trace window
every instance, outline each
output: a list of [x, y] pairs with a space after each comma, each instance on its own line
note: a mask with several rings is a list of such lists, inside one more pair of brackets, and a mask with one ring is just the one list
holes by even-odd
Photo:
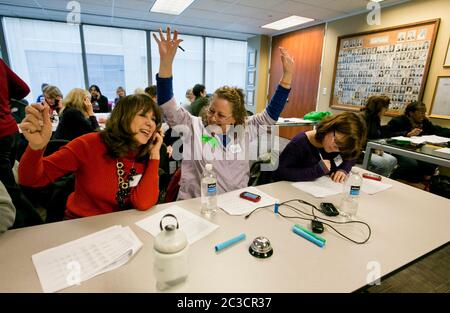
[[41, 93], [41, 83], [47, 83], [58, 86], [64, 95], [72, 89], [76, 87], [84, 88], [84, 81], [79, 30], [79, 26], [62, 23], [12, 18], [5, 18], [3, 19], [6, 42], [10, 59], [11, 67], [30, 87], [31, 91], [26, 99], [31, 103], [36, 101], [36, 99]]
[[116, 88], [120, 86], [124, 87], [128, 94], [132, 94], [136, 88], [144, 88], [148, 86], [147, 66], [146, 35], [145, 31], [103, 27], [86, 25], [83, 27], [86, 52], [86, 56], [89, 84], [96, 84], [109, 101], [113, 102], [116, 96]]
[[225, 85], [242, 88], [243, 90], [245, 87], [247, 48], [247, 42], [214, 38], [206, 38], [206, 86], [209, 92], [213, 92], [218, 88]]
[[[174, 92], [175, 98], [178, 104], [184, 104], [186, 101], [185, 94], [187, 89], [191, 88], [198, 83], [203, 84], [203, 41], [202, 37], [183, 35], [179, 36], [184, 40], [181, 45], [185, 51], [178, 49], [174, 62], [173, 68], [174, 84]], [[157, 43], [152, 36], [151, 41], [152, 74], [155, 82], [155, 76], [159, 70], [159, 53]], [[207, 92], [209, 92], [209, 87], [206, 85]]]

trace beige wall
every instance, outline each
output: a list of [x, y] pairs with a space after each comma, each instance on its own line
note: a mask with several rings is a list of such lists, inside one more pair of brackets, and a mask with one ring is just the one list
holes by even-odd
[[[336, 49], [338, 36], [368, 31], [400, 25], [440, 18], [441, 20], [432, 60], [423, 99], [423, 102], [430, 108], [431, 103], [437, 79], [437, 76], [445, 75], [450, 76], [450, 68], [443, 68], [443, 64], [448, 43], [450, 36], [450, 0], [413, 0], [413, 1], [387, 8], [381, 9], [381, 25], [369, 26], [366, 21], [366, 14], [354, 16], [329, 23], [327, 27], [322, 68], [322, 75], [319, 87], [318, 110], [323, 111], [329, 110], [330, 99], [334, 67]], [[450, 127], [450, 120], [433, 119], [432, 122], [441, 126]], [[324, 88], [326, 88], [326, 95], [321, 94]]]
[[257, 71], [256, 76], [255, 96], [256, 112], [262, 112], [266, 106], [267, 99], [268, 79], [269, 66], [270, 54], [270, 38], [264, 35], [260, 35], [251, 38], [247, 40], [248, 46], [250, 48], [254, 48], [257, 52], [257, 56], [256, 67]]

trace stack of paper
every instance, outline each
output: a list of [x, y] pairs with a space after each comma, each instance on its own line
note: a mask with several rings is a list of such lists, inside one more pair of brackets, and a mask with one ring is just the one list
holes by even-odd
[[43, 251], [32, 256], [32, 260], [35, 267], [44, 292], [54, 292], [80, 283], [100, 274], [117, 268], [124, 264], [141, 248], [142, 244], [129, 227], [124, 227], [117, 225], [56, 247]]
[[135, 224], [155, 237], [161, 232], [160, 225], [161, 220], [164, 215], [169, 214], [176, 216], [180, 229], [186, 234], [189, 244], [191, 244], [207, 235], [219, 227], [217, 225], [212, 223], [207, 220], [188, 211], [180, 207], [174, 205], [165, 210], [152, 215], [140, 221]]
[[[305, 192], [313, 196], [318, 198], [331, 196], [339, 194], [343, 192], [344, 184], [335, 182], [328, 176], [322, 176], [314, 181], [293, 183], [292, 186]], [[361, 188], [362, 192], [371, 195], [383, 191], [392, 187], [392, 185], [368, 179], [364, 179]]]
[[440, 148], [442, 149], [437, 149], [433, 151], [436, 154], [445, 158], [449, 158], [450, 156], [450, 148]]
[[[270, 196], [265, 193], [254, 187], [249, 187], [219, 195], [218, 200], [218, 206], [224, 210], [231, 215], [239, 215], [246, 214], [259, 207], [262, 207], [274, 204], [279, 202], [278, 200]], [[259, 195], [261, 198], [259, 202], [254, 202], [241, 198], [240, 194], [245, 191]]]
[[446, 143], [450, 141], [450, 138], [433, 135], [427, 135], [423, 136], [418, 136], [408, 137], [400, 136], [390, 138], [393, 139], [401, 141], [408, 141], [415, 144], [422, 144], [426, 143], [435, 144], [441, 144]]

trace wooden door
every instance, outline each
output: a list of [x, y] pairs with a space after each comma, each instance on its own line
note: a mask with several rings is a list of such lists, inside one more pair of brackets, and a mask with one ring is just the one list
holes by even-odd
[[[315, 111], [319, 84], [324, 34], [325, 29], [324, 24], [277, 36], [272, 38], [272, 48], [269, 87], [269, 100], [273, 93], [279, 82], [282, 75], [282, 66], [280, 56], [279, 47], [285, 47], [294, 58], [295, 62], [295, 72], [288, 101], [281, 115], [283, 117], [303, 117], [307, 112]], [[280, 136], [286, 138], [291, 139], [299, 132], [311, 129], [311, 127], [280, 127]]]

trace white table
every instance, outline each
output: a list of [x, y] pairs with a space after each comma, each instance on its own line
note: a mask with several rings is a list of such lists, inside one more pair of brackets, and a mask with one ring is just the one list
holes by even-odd
[[414, 150], [409, 149], [398, 146], [391, 144], [387, 144], [384, 139], [380, 140], [372, 141], [367, 142], [363, 163], [363, 168], [367, 170], [372, 154], [372, 150], [383, 150], [383, 151], [402, 156], [433, 164], [446, 167], [450, 167], [450, 156], [445, 156], [441, 154], [437, 154], [434, 150], [441, 148], [436, 146], [430, 145], [424, 145]]
[[[263, 210], [253, 215], [247, 220], [242, 217], [230, 216], [221, 211], [211, 220], [221, 226], [217, 230], [190, 247], [189, 256], [191, 265], [188, 281], [176, 290], [182, 292], [351, 292], [365, 286], [373, 262], [378, 262], [382, 277], [447, 243], [450, 238], [450, 201], [446, 199], [388, 179], [382, 179], [394, 186], [388, 190], [371, 196], [365, 195], [361, 197], [358, 217], [372, 225], [372, 239], [362, 246], [343, 239], [328, 229], [322, 234], [328, 241], [323, 249], [292, 233], [291, 228], [295, 222], [307, 226], [307, 222], [286, 220], [268, 210]], [[145, 212], [130, 210], [99, 216], [44, 225], [9, 231], [0, 236], [0, 292], [42, 292], [41, 287], [31, 259], [32, 254], [59, 245], [116, 224], [129, 225], [145, 245], [130, 262], [119, 268], [83, 282], [78, 286], [67, 288], [62, 292], [156, 292], [153, 271], [153, 237], [136, 226], [135, 222], [163, 209], [171, 204], [163, 204]], [[263, 191], [278, 197], [282, 201], [294, 198], [300, 198], [318, 205], [322, 201], [338, 202], [339, 196], [323, 199], [313, 198], [294, 188], [286, 181], [258, 187]], [[274, 248], [274, 255], [267, 259], [256, 259], [247, 252], [252, 239], [261, 235], [268, 237]], [[216, 255], [214, 245], [242, 232], [246, 233], [248, 239]], [[199, 215], [200, 207], [199, 198], [177, 202], [178, 205]], [[339, 227], [344, 231], [355, 231], [351, 226]]]

